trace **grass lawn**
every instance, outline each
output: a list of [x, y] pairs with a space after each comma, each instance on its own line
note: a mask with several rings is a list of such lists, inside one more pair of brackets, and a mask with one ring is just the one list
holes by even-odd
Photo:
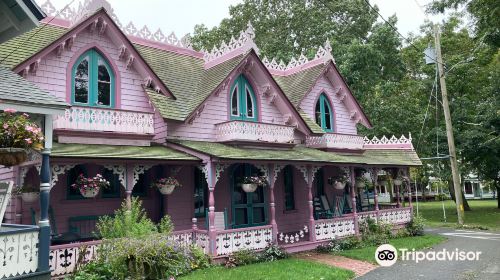
[[[429, 235], [420, 236], [414, 237], [408, 237], [393, 239], [390, 240], [389, 243], [398, 249], [400, 248], [417, 249], [422, 249], [429, 248], [439, 243], [443, 242], [446, 238], [442, 236], [429, 234]], [[378, 246], [372, 246], [363, 248], [348, 250], [337, 253], [335, 253], [349, 258], [365, 261], [376, 264], [375, 257], [375, 251]]]
[[196, 271], [186, 276], [179, 278], [185, 280], [191, 279], [222, 280], [248, 279], [255, 280], [263, 280], [267, 279], [271, 280], [278, 279], [276, 280], [313, 279], [336, 279], [341, 280], [354, 278], [355, 274], [351, 271], [333, 267], [318, 263], [309, 261], [292, 258], [271, 262], [261, 263], [232, 268], [227, 268], [219, 266], [211, 268]]
[[[470, 206], [473, 211], [465, 212], [465, 224], [467, 225], [487, 227], [489, 230], [500, 231], [500, 209], [497, 208], [497, 200], [468, 200]], [[457, 222], [456, 209], [455, 203], [451, 200], [444, 201], [447, 220], [446, 224], [443, 220], [443, 213], [441, 201], [425, 202], [419, 202], [419, 213], [427, 220], [426, 225], [433, 227], [450, 227], [455, 226]], [[414, 202], [414, 211], [416, 214], [416, 205]]]

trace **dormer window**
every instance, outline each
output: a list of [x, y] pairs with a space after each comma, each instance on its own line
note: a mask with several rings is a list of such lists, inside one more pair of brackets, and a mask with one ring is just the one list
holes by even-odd
[[75, 105], [113, 108], [115, 103], [114, 96], [114, 77], [112, 69], [106, 59], [95, 50], [91, 49], [80, 56], [77, 60], [73, 67], [72, 72], [73, 81], [71, 102]]
[[231, 120], [257, 121], [257, 107], [256, 98], [253, 90], [247, 79], [241, 74], [236, 80], [231, 90], [230, 102], [231, 106]]
[[315, 120], [318, 125], [325, 131], [328, 132], [332, 132], [334, 131], [333, 126], [333, 116], [331, 106], [329, 101], [327, 97], [324, 93], [322, 93], [319, 98], [316, 104], [315, 109]]

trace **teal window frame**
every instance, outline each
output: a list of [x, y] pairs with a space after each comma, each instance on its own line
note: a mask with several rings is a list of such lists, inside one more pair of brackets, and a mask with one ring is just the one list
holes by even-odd
[[117, 198], [121, 197], [121, 184], [119, 180], [119, 176], [118, 175], [113, 173], [111, 170], [105, 169], [102, 173], [103, 177], [110, 182], [110, 184], [109, 188], [101, 190], [101, 197], [104, 198]]
[[[208, 185], [205, 176], [203, 172], [197, 168], [194, 168], [194, 192], [193, 194], [194, 198], [193, 202], [194, 210], [194, 214], [196, 218], [202, 218], [206, 216], [206, 210], [208, 207], [208, 195], [207, 191]], [[197, 208], [197, 202], [201, 202], [201, 206], [200, 204]]]
[[295, 210], [295, 205], [294, 186], [293, 182], [294, 180], [293, 175], [294, 171], [292, 166], [288, 165], [284, 168], [284, 185], [285, 207], [285, 211], [288, 211]]
[[[71, 103], [73, 105], [93, 107], [106, 108], [115, 108], [115, 76], [112, 68], [109, 63], [107, 59], [96, 50], [94, 49], [90, 49], [84, 53], [77, 59], [72, 68]], [[82, 61], [88, 57], [89, 61], [88, 66], [88, 95], [86, 103], [76, 102], [75, 97], [75, 88], [76, 70]], [[110, 77], [110, 105], [102, 105], [98, 104], [98, 72], [99, 60], [101, 60], [106, 68]]]
[[[239, 120], [257, 122], [258, 120], [258, 107], [257, 100], [256, 96], [252, 87], [248, 81], [242, 73], [235, 81], [230, 91], [229, 101], [230, 119], [233, 120]], [[249, 117], [247, 113], [248, 111], [248, 98], [249, 96], [252, 103], [252, 108], [253, 116]], [[235, 93], [237, 100], [237, 114], [233, 114], [233, 100]]]
[[[318, 125], [326, 132], [334, 132], [334, 119], [332, 107], [326, 95], [327, 94], [322, 93], [319, 97], [316, 104], [314, 109], [315, 115], [315, 120]], [[330, 122], [330, 127], [326, 127], [326, 121], [328, 117]], [[319, 113], [318, 110], [318, 104], [319, 106]]]
[[[74, 191], [78, 193], [72, 193], [72, 186], [75, 182], [80, 173], [87, 177], [88, 172], [86, 167], [82, 164], [79, 164], [69, 170], [66, 177], [67, 185], [66, 199], [69, 200], [75, 200], [86, 199], [80, 194], [81, 193], [77, 190]], [[71, 175], [73, 175], [74, 169], [78, 167], [78, 168], [81, 168], [81, 172], [78, 172], [79, 174], [75, 174], [75, 178], [71, 178]]]

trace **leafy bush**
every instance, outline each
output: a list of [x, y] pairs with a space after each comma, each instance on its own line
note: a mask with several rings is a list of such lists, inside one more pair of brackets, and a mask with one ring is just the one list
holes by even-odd
[[251, 264], [259, 262], [259, 254], [254, 251], [246, 249], [242, 249], [244, 250], [240, 250], [233, 253], [232, 258], [234, 259], [234, 263], [238, 266]]
[[273, 244], [270, 243], [264, 250], [260, 255], [259, 260], [262, 261], [268, 262], [283, 259], [289, 258], [289, 254], [281, 247], [277, 245]]
[[368, 219], [361, 223], [360, 222], [360, 227], [361, 238], [364, 243], [368, 245], [372, 245], [377, 246], [388, 242], [389, 239], [393, 237], [392, 230], [392, 225], [380, 222], [381, 223], [377, 223], [374, 219]]
[[130, 211], [127, 209], [126, 202], [123, 202], [120, 209], [116, 210], [113, 217], [106, 216], [102, 218], [100, 218], [96, 226], [99, 234], [103, 239], [107, 239], [127, 237], [142, 237], [159, 232], [156, 226], [148, 217], [142, 206], [142, 202], [136, 198], [132, 198]]
[[97, 261], [92, 261], [84, 265], [75, 272], [75, 274], [68, 278], [74, 280], [100, 280], [117, 279], [114, 274], [110, 265], [102, 261], [96, 260]]
[[170, 216], [166, 215], [164, 216], [163, 216], [158, 225], [158, 232], [161, 233], [166, 234], [170, 234], [173, 232], [174, 228], [174, 226], [171, 220]]
[[409, 236], [420, 236], [424, 235], [424, 230], [425, 220], [422, 216], [418, 215], [414, 215], [411, 221], [406, 225], [406, 229], [408, 233]]
[[351, 236], [346, 238], [340, 239], [332, 239], [329, 243], [325, 245], [321, 245], [316, 248], [316, 251], [321, 253], [325, 253], [336, 252], [347, 250], [364, 247], [361, 241], [355, 236]]

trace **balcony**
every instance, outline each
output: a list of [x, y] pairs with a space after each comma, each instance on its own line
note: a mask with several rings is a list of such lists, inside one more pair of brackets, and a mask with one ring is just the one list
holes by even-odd
[[65, 130], [78, 130], [104, 132], [109, 132], [130, 134], [154, 134], [154, 118], [152, 113], [148, 113], [99, 108], [85, 107], [71, 107], [65, 111], [64, 115], [56, 117], [54, 121], [54, 129]]
[[363, 150], [364, 140], [362, 136], [346, 134], [327, 133], [320, 136], [311, 136], [307, 137], [306, 141], [306, 145], [313, 148], [328, 149], [333, 149], [356, 150]]
[[216, 125], [216, 141], [221, 142], [241, 141], [252, 142], [285, 143], [293, 143], [294, 139], [294, 127], [290, 126], [274, 124], [240, 121], [230, 121], [222, 123]]
[[36, 226], [7, 224], [1, 224], [0, 231], [0, 238], [1, 242], [0, 249], [0, 268], [0, 279], [15, 277], [27, 279], [36, 274], [40, 274], [40, 271], [37, 272], [38, 266], [38, 258], [39, 228]]

